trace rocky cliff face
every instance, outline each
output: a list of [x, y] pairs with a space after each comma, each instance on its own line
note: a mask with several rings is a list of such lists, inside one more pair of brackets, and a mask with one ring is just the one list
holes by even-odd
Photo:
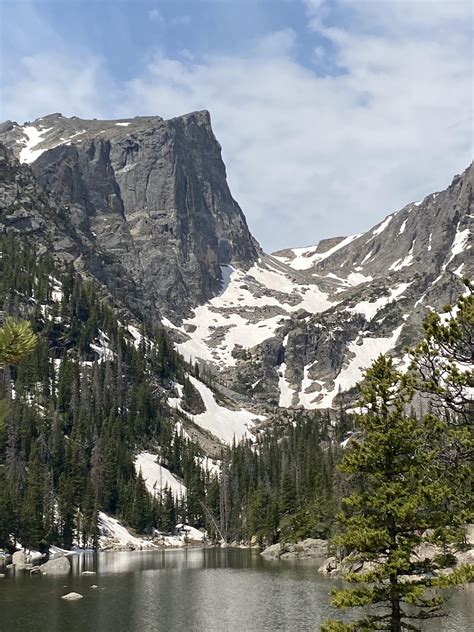
[[394, 352], [402, 366], [406, 362], [405, 349], [419, 338], [423, 319], [429, 309], [442, 310], [444, 305], [455, 300], [463, 288], [461, 279], [465, 275], [472, 278], [473, 266], [470, 250], [473, 219], [472, 194], [474, 168], [472, 164], [462, 175], [456, 176], [448, 190], [431, 195], [392, 214], [365, 234], [327, 240], [313, 247], [286, 250], [263, 258], [247, 271], [233, 270], [224, 293], [194, 311], [194, 316], [178, 326], [179, 347], [185, 356], [198, 357], [220, 367], [220, 376], [232, 387], [252, 393], [254, 399], [288, 408], [317, 408], [335, 406], [362, 376], [364, 371], [380, 353]]
[[419, 338], [421, 321], [430, 308], [440, 310], [462, 291], [461, 277], [474, 274], [471, 252], [473, 165], [454, 179], [450, 187], [390, 215], [366, 234], [324, 240], [317, 245], [265, 255], [250, 234], [244, 216], [229, 191], [219, 145], [212, 132], [208, 112], [198, 112], [167, 121], [157, 117], [140, 117], [118, 121], [86, 121], [54, 114], [24, 126], [9, 122], [0, 126], [0, 138], [12, 151], [3, 149], [0, 156], [1, 219], [7, 229], [29, 233], [42, 245], [49, 243], [60, 257], [69, 259], [82, 272], [93, 276], [136, 311], [160, 318], [173, 334], [177, 347], [186, 359], [198, 360], [215, 372], [227, 395], [256, 406], [309, 409], [336, 406], [352, 388], [379, 353], [394, 352], [402, 366], [406, 361], [405, 348]]
[[191, 307], [210, 298], [220, 290], [222, 283], [221, 265], [236, 264], [244, 268], [257, 259], [259, 247], [248, 231], [244, 215], [230, 194], [220, 147], [213, 134], [208, 112], [202, 111], [166, 121], [159, 117], [140, 117], [119, 121], [90, 121], [53, 114], [21, 127], [9, 121], [0, 127], [0, 138], [22, 162], [30, 163], [37, 180], [65, 211], [68, 223], [120, 264], [139, 289], [146, 309], [169, 314], [184, 313]]
[[84, 276], [97, 281], [102, 285], [105, 293], [113, 294], [134, 313], [139, 314], [142, 306], [140, 289], [118, 259], [101, 248], [94, 236], [71, 223], [68, 209], [57, 203], [52, 194], [43, 188], [28, 165], [21, 165], [10, 150], [0, 143], [0, 229], [16, 233], [33, 245], [40, 254], [47, 251], [65, 263], [71, 265]]

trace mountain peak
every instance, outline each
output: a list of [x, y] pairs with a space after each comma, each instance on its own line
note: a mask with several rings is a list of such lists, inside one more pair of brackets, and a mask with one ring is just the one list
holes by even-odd
[[142, 116], [112, 120], [69, 118], [57, 113], [45, 116], [23, 126], [13, 123], [1, 127], [0, 138], [22, 163], [29, 163], [37, 179], [67, 211], [69, 223], [116, 260], [142, 289], [148, 307], [155, 311], [184, 310], [215, 295], [222, 286], [222, 266], [233, 264], [248, 266], [258, 257], [259, 246], [249, 232], [244, 215], [230, 193], [220, 147], [212, 131], [209, 111], [203, 110], [166, 120], [158, 116]]

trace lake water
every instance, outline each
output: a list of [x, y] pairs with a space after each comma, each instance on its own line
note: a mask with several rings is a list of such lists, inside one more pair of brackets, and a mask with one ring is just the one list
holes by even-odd
[[[189, 549], [163, 551], [84, 554], [73, 557], [73, 571], [69, 576], [57, 578], [10, 571], [0, 582], [0, 632], [239, 632], [316, 631], [326, 618], [341, 614], [328, 607], [329, 593], [337, 583], [318, 574], [314, 562], [271, 562], [263, 560], [257, 551], [236, 549]], [[451, 617], [430, 623], [425, 628], [431, 632], [461, 632], [474, 630], [474, 585], [456, 592], [450, 602]], [[63, 601], [60, 596], [72, 591], [79, 592], [84, 598], [75, 602]], [[81, 575], [84, 570], [95, 570], [97, 575]]]

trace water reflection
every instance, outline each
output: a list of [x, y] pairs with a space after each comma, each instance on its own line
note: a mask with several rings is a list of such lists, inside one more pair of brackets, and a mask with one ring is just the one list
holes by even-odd
[[[0, 632], [86, 632], [90, 630], [96, 632], [265, 632], [318, 630], [322, 621], [337, 614], [329, 606], [329, 593], [335, 583], [318, 575], [314, 564], [290, 564], [266, 562], [254, 551], [231, 549], [187, 549], [155, 551], [85, 554], [72, 557], [73, 571], [67, 578], [36, 577], [18, 573], [1, 580], [0, 589], [1, 608]], [[455, 592], [451, 606], [452, 616], [446, 620], [432, 622], [424, 628], [430, 632], [461, 632], [474, 629], [474, 585], [463, 591]], [[76, 591], [85, 596], [80, 602], [66, 603], [59, 597], [69, 591]], [[84, 570], [94, 571], [97, 575], [82, 575]]]

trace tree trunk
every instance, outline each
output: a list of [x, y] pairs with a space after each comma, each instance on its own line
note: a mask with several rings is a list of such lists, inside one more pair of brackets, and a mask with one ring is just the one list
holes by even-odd
[[400, 599], [399, 594], [397, 588], [397, 578], [395, 574], [390, 577], [391, 589], [391, 595], [390, 599], [391, 603], [391, 623], [390, 632], [402, 632], [401, 621], [401, 614]]

